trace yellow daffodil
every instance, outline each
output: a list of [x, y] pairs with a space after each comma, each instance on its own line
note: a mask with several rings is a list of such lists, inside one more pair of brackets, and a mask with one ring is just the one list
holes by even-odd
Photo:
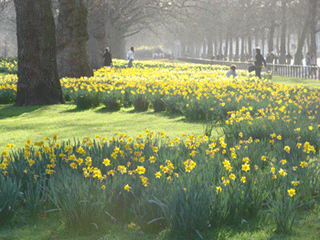
[[292, 188], [288, 190], [287, 191], [290, 197], [292, 197], [296, 194], [296, 190], [293, 188]]

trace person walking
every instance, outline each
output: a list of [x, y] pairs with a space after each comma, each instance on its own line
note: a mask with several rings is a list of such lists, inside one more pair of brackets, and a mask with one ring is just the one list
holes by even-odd
[[132, 63], [134, 59], [134, 47], [130, 47], [129, 51], [127, 53], [127, 59], [129, 60], [128, 65], [129, 69], [130, 68], [132, 67]]
[[254, 64], [255, 66], [255, 75], [261, 79], [261, 71], [264, 63], [264, 67], [266, 67], [267, 63], [266, 65], [266, 60], [264, 58], [261, 53], [261, 49], [258, 47], [256, 48], [255, 49], [255, 53], [256, 51]]
[[104, 58], [104, 62], [103, 66], [109, 66], [109, 68], [112, 64], [112, 56], [111, 52], [110, 52], [108, 47], [106, 47], [104, 55], [102, 57]]
[[311, 57], [309, 52], [307, 52], [306, 59], [306, 77], [310, 72], [311, 61], [312, 57]]

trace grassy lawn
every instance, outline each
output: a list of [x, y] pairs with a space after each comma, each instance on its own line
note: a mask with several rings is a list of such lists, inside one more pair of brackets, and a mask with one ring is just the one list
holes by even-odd
[[[75, 105], [69, 104], [64, 105], [59, 105], [36, 107], [16, 107], [0, 106], [0, 118], [1, 134], [0, 145], [3, 149], [7, 143], [14, 143], [17, 148], [23, 147], [27, 139], [34, 141], [39, 141], [44, 139], [44, 137], [50, 137], [57, 133], [59, 141], [64, 141], [76, 139], [81, 139], [87, 136], [94, 138], [95, 134], [101, 137], [105, 136], [109, 139], [116, 132], [128, 134], [130, 136], [135, 137], [146, 129], [156, 132], [163, 131], [170, 137], [180, 136], [182, 133], [187, 134], [203, 134], [203, 124], [185, 121], [184, 117], [176, 115], [170, 115], [162, 113], [154, 114], [152, 109], [147, 112], [134, 112], [132, 108], [126, 109], [121, 109], [120, 111], [112, 112], [105, 111], [103, 107], [84, 111], [77, 110]], [[222, 134], [218, 129], [217, 134]]]
[[[58, 134], [58, 142], [76, 139], [81, 139], [87, 136], [93, 138], [97, 135], [110, 139], [115, 132], [125, 133], [132, 137], [136, 137], [140, 133], [144, 134], [145, 129], [156, 132], [162, 131], [172, 138], [185, 134], [203, 135], [205, 123], [188, 121], [181, 115], [165, 113], [154, 113], [152, 109], [145, 112], [136, 112], [131, 108], [123, 108], [119, 111], [111, 112], [101, 106], [90, 110], [78, 110], [74, 104], [69, 103], [64, 105], [56, 105], [36, 107], [14, 107], [7, 105], [0, 105], [0, 129], [1, 133], [0, 144], [0, 150], [4, 150], [7, 143], [14, 143], [17, 149], [23, 147], [28, 138], [34, 142], [42, 140], [46, 137], [51, 138], [54, 134]], [[145, 234], [137, 227], [130, 228], [117, 222], [111, 223], [98, 231], [85, 235], [76, 230], [72, 231], [66, 230], [65, 225], [56, 213], [49, 213], [41, 219], [23, 224], [11, 225], [0, 229], [0, 239], [16, 239], [31, 240], [50, 239], [54, 240], [63, 239], [89, 240], [93, 239], [136, 240], [156, 240], [165, 239], [165, 232], [158, 235]], [[225, 239], [238, 240], [257, 239], [280, 240], [284, 239], [291, 240], [309, 240], [320, 239], [320, 207], [318, 203], [314, 208], [300, 211], [294, 223], [294, 230], [288, 235], [275, 233], [268, 215], [264, 221], [258, 222], [243, 221], [241, 229], [223, 228], [219, 234], [205, 237], [204, 239]], [[274, 75], [271, 81], [276, 83], [289, 85], [296, 84], [305, 84], [315, 87], [320, 87], [320, 81], [311, 79], [299, 79]], [[215, 127], [212, 137], [216, 138], [223, 135], [221, 128]], [[5, 75], [0, 72], [0, 76]]]
[[279, 84], [283, 84], [287, 85], [298, 84], [298, 85], [300, 84], [309, 85], [313, 87], [320, 87], [320, 82], [319, 80], [311, 79], [296, 78], [283, 76], [277, 75], [273, 75], [271, 81]]
[[[57, 216], [48, 216], [48, 218], [39, 221], [35, 223], [30, 223], [23, 225], [18, 225], [6, 228], [0, 229], [0, 238], [6, 240], [14, 240], [18, 239], [25, 240], [58, 240], [62, 239], [73, 240], [93, 240], [91, 239], [104, 240], [110, 239], [115, 240], [159, 240], [166, 239], [165, 232], [160, 233], [159, 235], [145, 234], [137, 227], [129, 228], [128, 226], [119, 224], [110, 224], [96, 232], [85, 234], [80, 234], [79, 231], [73, 230], [75, 231], [66, 230], [63, 222], [61, 222]], [[216, 239], [221, 240], [225, 239], [236, 240], [246, 240], [250, 239], [257, 240], [314, 240], [319, 239], [320, 231], [320, 209], [318, 205], [315, 209], [309, 210], [301, 210], [294, 224], [294, 229], [291, 234], [277, 234], [272, 227], [267, 221], [263, 223], [248, 222], [244, 222], [241, 228], [235, 229], [228, 227], [221, 230], [220, 234], [205, 236], [205, 239], [213, 240]]]

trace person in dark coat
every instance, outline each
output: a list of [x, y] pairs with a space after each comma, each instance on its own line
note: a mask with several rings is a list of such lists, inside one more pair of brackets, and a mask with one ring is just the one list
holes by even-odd
[[258, 76], [260, 80], [261, 78], [261, 70], [263, 66], [263, 63], [265, 68], [266, 66], [267, 65], [265, 60], [261, 53], [261, 50], [258, 46], [256, 49], [255, 47], [255, 52], [256, 52], [254, 64], [255, 66], [255, 72], [256, 76]]
[[105, 50], [105, 52], [103, 56], [102, 57], [104, 58], [104, 62], [103, 66], [111, 66], [112, 64], [112, 54], [110, 52], [108, 46]]

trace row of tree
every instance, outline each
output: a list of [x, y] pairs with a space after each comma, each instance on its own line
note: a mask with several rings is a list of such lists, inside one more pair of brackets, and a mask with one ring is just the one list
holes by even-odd
[[[286, 54], [290, 53], [295, 55], [295, 64], [300, 64], [302, 59], [302, 49], [306, 44], [307, 51], [315, 55], [317, 54], [316, 35], [320, 30], [320, 0], [226, 0], [222, 1], [216, 0], [199, 0], [189, 4], [188, 13], [190, 25], [179, 32], [180, 36], [176, 36], [182, 41], [183, 53], [195, 56], [200, 56], [201, 51], [208, 57], [212, 55], [222, 55], [230, 59], [245, 60], [246, 55], [252, 56], [252, 51], [255, 46], [260, 46], [264, 53], [269, 52], [274, 52], [279, 54], [280, 63], [285, 63], [285, 59]], [[295, 38], [296, 45], [292, 48], [292, 39]]]

